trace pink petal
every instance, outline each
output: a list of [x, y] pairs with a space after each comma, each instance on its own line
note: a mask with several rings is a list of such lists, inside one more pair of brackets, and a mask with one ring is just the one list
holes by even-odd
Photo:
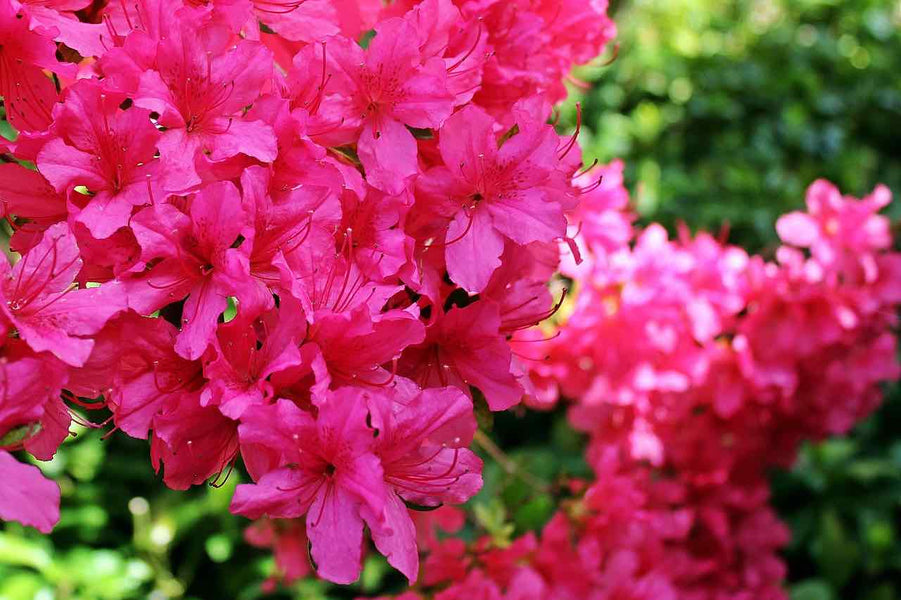
[[237, 486], [229, 510], [234, 514], [238, 514], [254, 519], [266, 516], [281, 518], [299, 518], [310, 508], [310, 497], [318, 486], [324, 490], [327, 486], [320, 477], [312, 477], [301, 469], [281, 468], [266, 474], [255, 484], [243, 484]]
[[104, 176], [97, 168], [97, 161], [90, 155], [66, 144], [62, 139], [56, 138], [47, 143], [37, 156], [37, 164], [39, 172], [48, 180], [59, 193], [67, 192], [76, 185], [84, 185], [90, 190], [99, 190], [105, 188], [106, 180]]
[[325, 484], [317, 495], [307, 515], [307, 534], [311, 543], [311, 556], [319, 576], [335, 583], [348, 584], [357, 580], [361, 571], [363, 521], [359, 513], [359, 502], [340, 486]]
[[16, 521], [35, 528], [44, 533], [49, 533], [59, 520], [60, 489], [56, 483], [45, 478], [37, 467], [20, 463], [6, 451], [0, 451], [0, 479], [3, 483], [0, 487], [0, 519]]
[[809, 215], [805, 213], [796, 211], [782, 216], [776, 221], [776, 230], [781, 240], [785, 243], [802, 248], [809, 247], [815, 243], [820, 237], [820, 229], [818, 223]]
[[419, 557], [416, 539], [416, 529], [405, 504], [396, 493], [390, 493], [386, 502], [383, 514], [383, 522], [378, 525], [370, 524], [372, 539], [380, 553], [386, 557], [389, 563], [407, 577], [411, 585], [417, 581], [419, 568]]
[[41, 430], [34, 436], [25, 441], [25, 449], [39, 460], [50, 461], [61, 444], [69, 436], [69, 427], [72, 420], [67, 408], [58, 395], [49, 400], [45, 405], [45, 410], [40, 420]]
[[477, 427], [471, 399], [457, 387], [425, 389], [398, 414], [393, 436], [397, 439], [418, 448], [425, 442], [437, 445], [445, 444], [450, 447], [466, 447], [471, 441]]
[[504, 247], [504, 240], [495, 230], [492, 224], [490, 215], [480, 207], [472, 211], [469, 216], [463, 211], [458, 212], [448, 229], [446, 236], [446, 247], [445, 252], [448, 274], [453, 281], [472, 294], [481, 292], [487, 285], [493, 273], [501, 264], [500, 258]]
[[227, 249], [234, 243], [245, 224], [245, 215], [237, 188], [230, 181], [221, 181], [206, 186], [194, 198], [190, 207], [190, 214], [198, 240], [206, 251]]
[[[77, 214], [76, 221], [85, 225], [93, 236], [98, 239], [108, 238], [120, 228], [127, 226], [134, 207], [130, 195], [123, 192], [112, 194], [105, 190], [100, 192], [90, 200], [86, 206]], [[140, 194], [146, 196], [146, 187]]]
[[370, 184], [390, 194], [398, 194], [404, 190], [407, 179], [418, 172], [417, 155], [417, 145], [413, 136], [402, 123], [386, 116], [364, 126], [358, 141], [358, 154], [366, 172], [367, 180]]
[[412, 127], [425, 128], [438, 128], [451, 115], [453, 108], [453, 96], [447, 91], [446, 72], [444, 64], [441, 59], [436, 58], [429, 61], [420, 73], [411, 77], [403, 84], [404, 99], [393, 107], [393, 116], [402, 122]]
[[481, 156], [486, 160], [493, 160], [497, 155], [497, 141], [494, 131], [494, 121], [487, 113], [472, 104], [456, 113], [446, 120], [439, 133], [439, 149], [445, 164], [450, 170], [459, 176], [476, 168]]
[[300, 459], [296, 437], [310, 439], [316, 435], [316, 422], [311, 415], [289, 400], [279, 399], [275, 404], [256, 408], [244, 415], [239, 426], [239, 435], [242, 446], [248, 444], [262, 445], [276, 450], [284, 456], [284, 462], [300, 463]]
[[160, 412], [169, 395], [161, 393], [159, 387], [158, 376], [154, 371], [149, 371], [129, 380], [118, 387], [114, 392], [113, 400], [116, 406], [114, 413], [116, 426], [129, 436], [140, 439], [146, 439], [154, 417]]
[[177, 337], [175, 347], [176, 352], [189, 360], [196, 360], [202, 355], [211, 342], [216, 330], [218, 317], [225, 311], [228, 305], [227, 297], [219, 293], [211, 278], [205, 278], [194, 285], [183, 309], [182, 330]]
[[161, 174], [163, 187], [168, 191], [174, 193], [182, 193], [190, 190], [202, 182], [196, 170], [195, 158], [202, 145], [202, 139], [197, 135], [188, 134], [183, 127], [168, 130], [162, 135], [158, 146], [163, 167]]
[[[12, 288], [18, 297], [32, 297], [52, 293], [61, 292], [69, 287], [82, 265], [76, 240], [66, 223], [57, 223], [46, 230], [40, 242], [31, 249], [26, 256], [13, 267], [10, 276]], [[13, 290], [7, 290], [7, 300], [13, 299]], [[20, 281], [23, 285], [18, 285]]]
[[272, 127], [261, 121], [248, 121], [241, 119], [228, 119], [222, 118], [219, 127], [223, 132], [214, 134], [208, 134], [204, 136], [204, 146], [210, 149], [210, 158], [215, 161], [223, 160], [242, 153], [265, 162], [274, 161], [277, 155], [277, 145], [275, 135]]
[[290, 41], [317, 42], [326, 37], [340, 33], [337, 21], [336, 9], [329, 0], [305, 0], [298, 7], [293, 0], [289, 0], [288, 4], [296, 7], [291, 10], [256, 10], [257, 17], [282, 37]]
[[26, 320], [17, 320], [19, 334], [35, 352], [49, 351], [68, 364], [76, 367], [83, 365], [90, 355], [94, 344], [93, 340], [73, 337], [68, 336], [63, 330], [37, 322]]
[[539, 190], [532, 189], [523, 191], [511, 198], [495, 198], [487, 204], [487, 209], [491, 215], [493, 226], [501, 233], [518, 244], [523, 245], [538, 241], [549, 242], [564, 236], [566, 232], [566, 220], [561, 207], [558, 203], [545, 200], [545, 194]]
[[106, 49], [101, 42], [101, 35], [107, 33], [106, 28], [100, 24], [84, 23], [77, 20], [72, 15], [64, 16], [57, 11], [62, 9], [56, 7], [56, 10], [36, 4], [29, 4], [27, 9], [32, 25], [36, 24], [48, 28], [55, 27], [59, 32], [55, 39], [78, 51], [83, 56], [99, 56], [105, 53]]

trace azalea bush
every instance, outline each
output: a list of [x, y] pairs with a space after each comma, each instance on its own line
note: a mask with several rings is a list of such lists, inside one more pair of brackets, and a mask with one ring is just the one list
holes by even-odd
[[[573, 67], [601, 57], [617, 33], [603, 2], [372, 2], [257, 0], [210, 2], [0, 2], [0, 90], [12, 134], [3, 145], [0, 193], [13, 261], [3, 263], [0, 440], [0, 518], [18, 523], [0, 538], [0, 551], [42, 580], [14, 568], [7, 593], [43, 593], [45, 582], [83, 597], [129, 597], [144, 590], [175, 597], [214, 571], [228, 594], [252, 597], [291, 588], [303, 597], [693, 599], [784, 598], [786, 528], [770, 506], [768, 470], [791, 466], [802, 442], [844, 433], [881, 404], [881, 383], [899, 377], [894, 330], [901, 293], [901, 255], [892, 251], [888, 187], [857, 200], [821, 179], [807, 189], [805, 210], [787, 212], [774, 223], [782, 244], [773, 257], [755, 256], [717, 237], [636, 224], [620, 162], [582, 164], [580, 106], [570, 132], [555, 129]], [[136, 556], [74, 551], [56, 563], [20, 529], [78, 531], [102, 544], [110, 523], [133, 528]], [[169, 489], [170, 520], [159, 519], [144, 472], [152, 468]], [[68, 498], [110, 499], [121, 498], [115, 511], [66, 515]], [[206, 556], [223, 569], [202, 565], [196, 552], [177, 553], [176, 533], [204, 535]], [[81, 436], [69, 463], [39, 469], [72, 434]], [[240, 558], [272, 553], [263, 572]], [[522, 422], [541, 439], [522, 444]]]

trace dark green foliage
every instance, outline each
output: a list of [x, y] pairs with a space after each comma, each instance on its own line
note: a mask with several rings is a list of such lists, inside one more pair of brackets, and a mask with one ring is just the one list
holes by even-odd
[[901, 193], [901, 144], [897, 140], [901, 117], [901, 11], [893, 0], [669, 0], [640, 0], [622, 3], [615, 16], [621, 32], [619, 56], [609, 67], [585, 69], [581, 75], [597, 82], [584, 99], [585, 124], [591, 131], [585, 144], [588, 160], [626, 159], [628, 179], [642, 216], [671, 225], [680, 219], [695, 227], [718, 230], [725, 221], [731, 225], [732, 240], [753, 250], [775, 242], [772, 223], [779, 214], [797, 207], [809, 182], [821, 176], [830, 179], [849, 194], [864, 195], [879, 181], [888, 184], [896, 194]]

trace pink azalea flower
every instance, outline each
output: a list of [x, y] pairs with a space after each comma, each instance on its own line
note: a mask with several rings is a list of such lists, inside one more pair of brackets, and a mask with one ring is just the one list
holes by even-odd
[[467, 392], [470, 385], [480, 389], [492, 410], [505, 410], [519, 402], [524, 391], [511, 372], [511, 349], [499, 332], [500, 320], [497, 307], [487, 302], [477, 302], [463, 309], [454, 308], [442, 315], [427, 329], [425, 341], [421, 344], [409, 347], [404, 353], [399, 364], [399, 374], [409, 377], [425, 388], [453, 385]]
[[158, 123], [167, 128], [159, 142], [161, 158], [166, 168], [166, 188], [172, 191], [185, 191], [202, 182], [195, 165], [196, 160], [207, 156], [212, 161], [221, 161], [242, 154], [264, 161], [276, 159], [276, 141], [271, 127], [263, 122], [242, 118], [242, 111], [255, 100], [272, 75], [272, 61], [267, 49], [258, 42], [244, 40], [231, 47], [225, 46], [230, 40], [214, 35], [204, 35], [191, 20], [184, 18], [177, 21], [159, 42], [154, 70], [147, 70], [141, 76], [135, 100], [135, 105], [159, 113]]
[[317, 378], [317, 385], [313, 395], [321, 398], [321, 390], [340, 385], [353, 385], [383, 387], [392, 381], [394, 375], [382, 366], [397, 360], [408, 346], [421, 342], [425, 336], [425, 330], [421, 322], [406, 312], [397, 310], [388, 312], [374, 319], [366, 306], [360, 306], [344, 314], [319, 311], [316, 321], [311, 325], [304, 348], [320, 357], [327, 373], [321, 373]]
[[10, 240], [11, 249], [23, 254], [40, 241], [43, 233], [51, 224], [66, 220], [68, 213], [65, 195], [57, 193], [45, 178], [38, 172], [13, 163], [0, 164], [0, 218], [12, 219], [15, 231]]
[[102, 25], [79, 21], [75, 12], [86, 8], [92, 3], [88, 0], [20, 0], [22, 7], [31, 29], [42, 28], [47, 31], [57, 30], [54, 39], [77, 51], [83, 56], [90, 56], [102, 54], [104, 50], [102, 38], [105, 29]]
[[[103, 84], [93, 80], [82, 80], [67, 89], [64, 103], [57, 110], [54, 123], [55, 137], [46, 144], [37, 156], [38, 169], [59, 193], [67, 193], [77, 221], [86, 225], [93, 235], [99, 239], [109, 237], [118, 229], [127, 225], [133, 209], [151, 203], [158, 164], [154, 159], [159, 133], [150, 121], [148, 111], [137, 107], [119, 108], [127, 97], [104, 89]], [[77, 185], [87, 188], [87, 196], [74, 190]]]
[[423, 569], [423, 584], [427, 586], [433, 586], [448, 582], [461, 581], [465, 578], [472, 562], [467, 554], [466, 544], [462, 539], [450, 537], [439, 541], [431, 550], [426, 559]]
[[[25, 449], [41, 460], [49, 460], [68, 431], [69, 414], [59, 415], [60, 404], [59, 396], [67, 377], [67, 366], [48, 353], [34, 353], [20, 340], [6, 339], [0, 349], [0, 428], [0, 450], [11, 451]], [[57, 424], [61, 424], [64, 435], [59, 437], [60, 432]]]
[[877, 276], [872, 254], [891, 246], [890, 220], [886, 217], [877, 212], [891, 203], [891, 193], [886, 186], [877, 186], [872, 194], [860, 200], [847, 196], [842, 196], [837, 188], [825, 180], [817, 180], [807, 190], [807, 212], [793, 212], [780, 217], [776, 225], [779, 234], [783, 241], [794, 246], [810, 249], [814, 258], [824, 266], [837, 265], [850, 276], [862, 277], [872, 282]]
[[477, 569], [473, 569], [468, 574], [466, 578], [462, 581], [456, 582], [446, 589], [436, 594], [435, 600], [468, 600], [472, 599], [485, 600], [504, 600], [504, 597], [498, 585], [489, 578], [481, 571]]
[[473, 99], [474, 103], [485, 108], [495, 116], [503, 117], [517, 100], [540, 94], [546, 102], [555, 103], [567, 97], [563, 81], [571, 78], [570, 71], [573, 65], [586, 62], [601, 54], [605, 46], [616, 34], [615, 26], [606, 13], [607, 1], [579, 2], [575, 0], [543, 0], [532, 2], [516, 0], [509, 2], [493, 2], [482, 8], [479, 14], [488, 34], [488, 44], [492, 51], [486, 63], [480, 89]]
[[121, 228], [107, 238], [99, 239], [94, 238], [82, 223], [74, 223], [72, 230], [77, 240], [83, 264], [76, 279], [80, 285], [85, 285], [89, 282], [105, 283], [112, 280], [116, 280], [134, 266], [140, 258], [141, 251], [133, 232], [130, 228]]
[[57, 223], [46, 231], [41, 242], [34, 247], [12, 268], [4, 260], [0, 262], [0, 320], [8, 321], [35, 352], [49, 351], [71, 366], [80, 366], [88, 359], [94, 342], [88, 337], [97, 333], [110, 318], [125, 308], [125, 294], [117, 281], [95, 288], [76, 289], [72, 282], [82, 265], [74, 237], [65, 223]]
[[228, 466], [236, 457], [238, 450], [237, 423], [223, 416], [215, 407], [203, 407], [199, 401], [199, 394], [184, 390], [181, 394], [173, 394], [162, 411], [153, 418], [151, 444], [151, 461], [157, 473], [163, 467], [163, 482], [172, 489], [183, 490], [212, 478], [214, 483], [225, 473]]
[[205, 405], [216, 404], [225, 416], [237, 419], [248, 409], [261, 405], [273, 397], [274, 391], [270, 378], [290, 368], [300, 366], [303, 361], [299, 348], [306, 331], [306, 323], [298, 304], [291, 305], [283, 300], [279, 311], [271, 310], [250, 321], [246, 318], [239, 317], [218, 327], [214, 342], [205, 359], [204, 374], [210, 382], [204, 391], [201, 403]]
[[478, 12], [466, 11], [467, 17], [463, 16], [460, 9], [450, 0], [427, 0], [420, 2], [396, 2], [386, 8], [386, 13], [400, 15], [413, 26], [417, 35], [416, 43], [424, 57], [440, 57], [445, 63], [448, 74], [447, 81], [448, 89], [454, 97], [454, 105], [459, 106], [469, 103], [481, 86], [484, 66], [492, 53], [481, 17]]
[[52, 41], [59, 29], [48, 29], [25, 18], [24, 7], [15, 0], [0, 0], [0, 65], [4, 66], [0, 72], [0, 94], [4, 99], [7, 119], [16, 130], [27, 132], [45, 132], [53, 121], [52, 110], [58, 96], [54, 83], [42, 70], [46, 69], [66, 77], [75, 76], [74, 66], [58, 62], [55, 55], [57, 45]]
[[231, 182], [223, 181], [206, 186], [191, 199], [186, 214], [171, 204], [158, 204], [135, 215], [132, 227], [142, 248], [141, 259], [146, 269], [124, 279], [130, 307], [145, 315], [186, 297], [182, 314], [182, 328], [176, 340], [176, 352], [190, 360], [199, 359], [215, 335], [217, 318], [228, 306], [228, 297], [235, 296], [248, 306], [265, 306], [272, 301], [270, 296], [261, 299], [259, 287], [248, 277], [249, 265], [245, 247], [233, 248], [245, 227], [245, 216], [237, 190]]
[[93, 352], [83, 367], [72, 372], [68, 388], [79, 396], [89, 398], [104, 396], [113, 415], [114, 425], [132, 437], [146, 439], [155, 417], [167, 406], [175, 405], [184, 394], [199, 393], [205, 382], [199, 361], [186, 361], [174, 351], [178, 330], [164, 319], [142, 317], [130, 310], [112, 320], [96, 337]]
[[364, 518], [371, 528], [377, 526], [385, 505], [387, 492], [379, 460], [373, 452], [374, 432], [366, 423], [367, 409], [359, 390], [344, 388], [331, 393], [315, 418], [284, 399], [245, 416], [239, 429], [241, 445], [260, 445], [282, 454], [277, 467], [257, 478], [257, 483], [237, 486], [231, 507], [232, 512], [253, 518], [263, 517], [296, 518], [306, 515], [307, 534], [311, 544], [311, 556], [320, 576], [338, 583], [350, 583], [358, 578], [361, 567], [362, 538]]
[[452, 96], [447, 92], [445, 64], [441, 59], [422, 60], [417, 45], [408, 42], [416, 39], [416, 33], [408, 23], [397, 18], [380, 22], [375, 28], [376, 34], [366, 51], [350, 40], [338, 37], [328, 42], [327, 51], [333, 77], [329, 84], [329, 93], [340, 93], [347, 105], [343, 112], [346, 127], [358, 124], [357, 151], [370, 184], [390, 194], [397, 194], [404, 189], [406, 181], [418, 172], [416, 140], [407, 128], [438, 128], [451, 113], [453, 107]]
[[518, 132], [499, 146], [493, 119], [478, 108], [467, 107], [448, 119], [440, 131], [439, 147], [445, 166], [430, 169], [417, 181], [417, 189], [424, 201], [441, 206], [435, 210], [452, 218], [444, 242], [448, 273], [452, 280], [471, 293], [483, 291], [496, 267], [500, 267], [505, 238], [522, 245], [538, 241], [549, 242], [565, 236], [566, 226], [562, 203], [569, 191], [557, 185], [555, 174], [558, 139], [552, 128], [544, 124], [524, 121], [517, 124]]
[[580, 238], [594, 253], [599, 254], [603, 251], [614, 252], [623, 248], [633, 237], [632, 221], [637, 217], [629, 209], [629, 194], [623, 185], [624, 162], [617, 160], [607, 165], [601, 166], [578, 177], [575, 182], [587, 190], [580, 195], [578, 208], [570, 213], [569, 218], [581, 234]]
[[[251, 274], [260, 284], [261, 290], [290, 293], [301, 288], [304, 282], [295, 280], [296, 273], [307, 275], [306, 271], [320, 266], [325, 257], [334, 254], [334, 231], [340, 221], [340, 206], [336, 198], [327, 192], [311, 191], [312, 186], [299, 183], [296, 190], [282, 192], [277, 200], [270, 192], [273, 182], [268, 171], [261, 167], [250, 167], [241, 176], [244, 210], [253, 216], [253, 230], [247, 232], [245, 243], [251, 248], [249, 257]], [[309, 312], [313, 311], [311, 303], [307, 302], [304, 309]], [[307, 300], [305, 292], [298, 291], [298, 295]]]
[[[255, 522], [244, 531], [244, 539], [253, 546], [263, 548], [272, 548], [275, 559], [278, 579], [288, 585], [309, 575], [311, 571], [308, 555], [308, 540], [306, 535], [304, 522], [298, 519], [290, 520], [282, 520], [262, 519]], [[264, 588], [274, 588], [276, 582], [274, 578], [264, 583]]]
[[252, 0], [253, 7], [255, 16], [279, 35], [287, 40], [309, 42], [320, 41], [326, 37], [338, 34], [340, 31], [338, 6], [328, 0]]
[[350, 231], [348, 243], [353, 245], [353, 259], [359, 268], [372, 280], [383, 281], [396, 274], [407, 262], [409, 249], [412, 241], [404, 232], [401, 226], [408, 208], [408, 199], [403, 196], [388, 196], [371, 187], [364, 198], [360, 198], [357, 194], [348, 192], [341, 196], [343, 221], [341, 230]]
[[368, 280], [365, 273], [347, 256], [352, 252], [347, 249], [352, 240], [345, 238], [347, 243], [342, 243], [344, 251], [336, 253], [333, 247], [326, 248], [304, 247], [283, 261], [277, 261], [275, 265], [279, 271], [282, 288], [287, 290], [300, 301], [311, 323], [316, 321], [320, 315], [347, 315], [359, 310], [363, 314], [375, 317], [390, 298], [401, 289], [394, 282], [382, 284]]
[[416, 548], [416, 530], [405, 503], [434, 508], [444, 503], [461, 504], [476, 494], [481, 487], [481, 460], [466, 448], [477, 428], [470, 399], [456, 388], [426, 390], [409, 400], [393, 400], [387, 396], [374, 395], [371, 401], [373, 426], [379, 433], [376, 442], [376, 452], [381, 461], [385, 481], [391, 490], [386, 499], [384, 511], [384, 524], [372, 529], [373, 540], [378, 550], [388, 558], [389, 563], [407, 576], [411, 583], [418, 579], [419, 557]]

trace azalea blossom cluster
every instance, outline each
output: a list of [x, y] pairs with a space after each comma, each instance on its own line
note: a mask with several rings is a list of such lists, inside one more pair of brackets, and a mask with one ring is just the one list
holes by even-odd
[[[527, 405], [542, 411], [568, 399], [571, 425], [590, 435], [586, 457], [595, 474], [595, 481], [561, 481], [559, 509], [540, 534], [531, 532], [509, 542], [486, 536], [469, 543], [458, 537], [467, 515], [453, 506], [417, 515], [417, 530], [425, 557], [419, 583], [394, 599], [581, 600], [784, 600], [785, 566], [778, 553], [788, 542], [789, 532], [769, 505], [768, 471], [791, 466], [801, 442], [844, 433], [880, 404], [880, 384], [901, 376], [894, 333], [901, 296], [901, 253], [893, 252], [888, 218], [878, 214], [892, 199], [883, 185], [862, 200], [844, 196], [828, 182], [818, 180], [807, 192], [807, 210], [782, 216], [775, 226], [784, 244], [771, 262], [703, 233], [693, 237], [684, 231], [673, 241], [659, 224], [636, 230], [623, 180], [623, 163], [616, 161], [589, 177], [600, 181], [571, 215], [584, 262], [564, 260], [560, 270], [572, 279], [576, 293], [553, 318], [556, 335], [548, 336], [548, 327], [518, 332], [515, 337], [547, 352], [548, 360], [529, 362]], [[259, 522], [246, 533], [249, 543], [273, 549], [279, 576], [289, 582], [308, 574], [304, 524], [291, 520]]]
[[622, 186], [622, 163], [602, 168], [603, 184], [581, 199], [579, 244], [586, 261], [579, 265], [564, 262], [562, 269], [576, 283], [575, 303], [559, 311], [557, 336], [535, 333], [549, 360], [531, 364], [531, 406], [546, 409], [562, 399], [570, 399], [569, 421], [590, 436], [586, 457], [596, 476], [594, 483], [572, 482], [559, 510], [539, 537], [530, 533], [503, 548], [484, 538], [469, 546], [451, 537], [434, 543], [424, 566], [423, 584], [437, 586], [436, 600], [489, 599], [774, 600], [788, 598], [782, 584], [787, 571], [779, 554], [790, 534], [769, 505], [768, 470], [792, 465], [800, 442], [843, 433], [880, 404], [880, 384], [900, 377], [895, 332], [901, 295], [901, 253], [893, 252], [889, 220], [877, 213], [892, 200], [884, 185], [862, 200], [843, 195], [827, 181], [817, 181], [807, 191], [807, 211], [783, 215], [775, 225], [783, 244], [771, 262], [703, 233], [693, 237], [684, 231], [674, 240], [657, 224], [633, 232], [627, 192]]
[[365, 524], [377, 549], [412, 581], [420, 571], [410, 508], [463, 503], [481, 487], [481, 462], [467, 447], [476, 429], [472, 397], [477, 391], [492, 410], [503, 410], [521, 401], [524, 372], [511, 353], [511, 335], [541, 321], [555, 309], [547, 286], [568, 236], [565, 212], [575, 207], [584, 187], [575, 177], [581, 165], [575, 137], [560, 137], [548, 122], [572, 65], [595, 58], [615, 33], [604, 2], [433, 0], [384, 4], [381, 0], [0, 0], [0, 96], [16, 138], [0, 146], [0, 204], [18, 260], [0, 262], [0, 517], [49, 531], [58, 519], [59, 488], [12, 452], [50, 460], [74, 421], [90, 426], [90, 410], [109, 409], [111, 428], [149, 441], [151, 461], [169, 487], [179, 489], [226, 477], [238, 456], [254, 482], [238, 486], [230, 509], [248, 517], [302, 518], [318, 575], [342, 584], [358, 578]]

